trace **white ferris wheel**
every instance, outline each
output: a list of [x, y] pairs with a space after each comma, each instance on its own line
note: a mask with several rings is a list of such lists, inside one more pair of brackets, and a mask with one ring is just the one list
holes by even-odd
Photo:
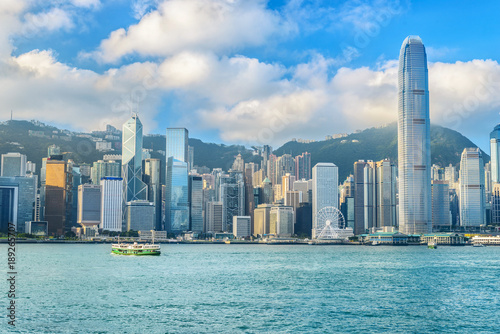
[[322, 208], [317, 214], [316, 221], [316, 239], [340, 239], [344, 237], [344, 233], [345, 223], [344, 218], [341, 212], [335, 207], [330, 206]]

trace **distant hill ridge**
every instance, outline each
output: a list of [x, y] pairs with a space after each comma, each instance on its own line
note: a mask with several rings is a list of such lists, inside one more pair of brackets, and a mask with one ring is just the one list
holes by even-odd
[[[397, 127], [395, 122], [384, 127], [370, 128], [360, 132], [351, 134], [346, 137], [308, 143], [302, 143], [295, 141], [289, 141], [273, 152], [278, 156], [287, 153], [295, 156], [307, 151], [311, 154], [313, 167], [317, 162], [334, 162], [339, 168], [339, 181], [345, 179], [352, 171], [354, 162], [361, 159], [378, 161], [387, 158], [396, 161], [397, 157]], [[0, 123], [0, 154], [11, 152], [20, 152], [27, 155], [29, 160], [36, 163], [39, 171], [42, 158], [46, 156], [48, 146], [54, 144], [61, 147], [61, 152], [68, 152], [64, 155], [79, 164], [85, 163], [90, 164], [103, 158], [103, 154], [121, 154], [120, 149], [108, 152], [100, 152], [95, 149], [95, 144], [89, 137], [77, 137], [74, 132], [61, 129], [35, 121], [23, 121], [13, 120]], [[236, 155], [241, 153], [246, 162], [260, 162], [260, 157], [252, 155], [252, 151], [241, 145], [230, 145], [207, 143], [195, 138], [189, 138], [189, 145], [194, 147], [194, 160], [195, 165], [217, 168], [229, 169]], [[465, 147], [478, 147], [459, 132], [440, 126], [431, 125], [431, 150], [432, 162], [444, 167], [450, 164], [459, 165], [461, 153]], [[159, 151], [165, 151], [165, 135], [144, 135], [144, 148], [153, 149], [152, 158], [161, 158]], [[489, 156], [483, 152], [483, 158], [486, 164], [489, 160]]]

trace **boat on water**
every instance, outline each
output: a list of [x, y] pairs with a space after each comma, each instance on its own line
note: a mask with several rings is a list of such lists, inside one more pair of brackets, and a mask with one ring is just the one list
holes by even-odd
[[428, 248], [431, 249], [437, 249], [437, 243], [433, 242], [429, 242], [428, 244]]
[[485, 245], [481, 243], [473, 243], [473, 247], [485, 247]]
[[133, 244], [123, 243], [112, 244], [112, 254], [127, 255], [141, 256], [146, 255], [161, 255], [160, 245], [150, 244], [139, 244], [135, 241]]

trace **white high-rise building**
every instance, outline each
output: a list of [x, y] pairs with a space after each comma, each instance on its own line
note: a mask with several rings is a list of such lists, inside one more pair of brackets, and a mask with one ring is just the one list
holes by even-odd
[[105, 177], [100, 180], [101, 192], [101, 216], [99, 228], [110, 231], [118, 232], [122, 232], [122, 223], [123, 201], [122, 195], [123, 189], [123, 178]]
[[143, 131], [142, 124], [135, 113], [123, 126], [122, 149], [122, 172], [121, 174], [123, 178], [123, 201], [126, 202], [137, 200], [147, 200], [147, 185], [142, 180], [142, 159]]
[[326, 207], [333, 207], [338, 208], [338, 167], [332, 163], [317, 163], [312, 170], [312, 205], [313, 223], [312, 234], [314, 239], [316, 233], [318, 211]]
[[421, 39], [417, 36], [409, 36], [404, 41], [400, 50], [398, 80], [398, 146], [399, 180], [399, 231], [406, 234], [413, 234], [430, 233], [432, 229], [431, 192], [431, 166], [428, 75], [426, 51]]
[[500, 124], [498, 124], [490, 134], [490, 144], [491, 166], [491, 181], [494, 183], [500, 183]]
[[460, 209], [460, 225], [465, 228], [470, 227], [478, 227], [481, 225], [485, 224], [485, 203], [484, 166], [481, 151], [477, 148], [466, 148], [462, 153], [460, 165], [460, 199], [459, 203]]
[[232, 231], [234, 236], [238, 238], [243, 237], [249, 237], [251, 234], [251, 217], [249, 216], [233, 216], [233, 229]]

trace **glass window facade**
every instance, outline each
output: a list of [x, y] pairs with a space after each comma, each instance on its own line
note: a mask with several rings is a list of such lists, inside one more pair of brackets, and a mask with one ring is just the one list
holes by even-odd
[[398, 151], [399, 185], [399, 230], [406, 234], [413, 234], [430, 233], [432, 229], [431, 196], [431, 175], [429, 101], [427, 60], [425, 48], [419, 36], [409, 36], [404, 41], [400, 50], [398, 80]]

